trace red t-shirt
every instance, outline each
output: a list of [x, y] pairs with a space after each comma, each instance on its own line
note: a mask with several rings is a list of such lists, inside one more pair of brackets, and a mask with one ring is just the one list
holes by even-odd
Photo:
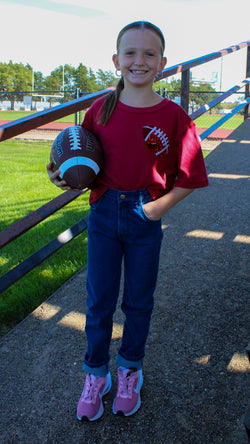
[[104, 98], [100, 98], [95, 101], [86, 113], [82, 126], [95, 134], [102, 144], [105, 160], [104, 165], [92, 189], [90, 197], [90, 203], [96, 201], [109, 188], [125, 191], [129, 191], [146, 188], [154, 200], [171, 190], [174, 186], [193, 189], [207, 186], [208, 182], [206, 170], [199, 140], [196, 131], [195, 124], [181, 107], [166, 98], [153, 107], [139, 108], [126, 105], [119, 101], [110, 119], [106, 125], [98, 124], [101, 115]]

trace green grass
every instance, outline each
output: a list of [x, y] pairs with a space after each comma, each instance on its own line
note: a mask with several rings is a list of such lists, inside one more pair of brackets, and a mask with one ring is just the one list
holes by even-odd
[[[208, 128], [216, 122], [222, 118], [222, 115], [210, 115], [204, 114], [206, 115], [201, 116], [195, 120], [195, 125], [196, 123], [197, 128]], [[237, 128], [240, 124], [242, 124], [244, 120], [244, 116], [241, 116], [235, 115], [227, 121], [222, 125], [219, 127], [222, 129], [229, 129], [233, 130]]]
[[[0, 111], [0, 120], [4, 120], [11, 121], [19, 119], [26, 117], [35, 113], [36, 112], [26, 111]], [[55, 121], [64, 122], [74, 123], [75, 121], [75, 114], [73, 114], [57, 120]]]
[[211, 150], [202, 150], [203, 156], [204, 158], [208, 156], [211, 152]]
[[[11, 140], [0, 143], [0, 159], [1, 167], [0, 186], [1, 200], [0, 231], [37, 209], [61, 193], [48, 179], [46, 168], [48, 162], [51, 144], [46, 142], [26, 142], [15, 140]], [[87, 237], [86, 231], [80, 235], [25, 276], [0, 295], [0, 330], [2, 335], [14, 325], [20, 321], [80, 269], [87, 261], [86, 249]], [[54, 238], [85, 216], [89, 212], [88, 198], [90, 193], [86, 193], [8, 245], [2, 248], [0, 257], [1, 275], [7, 272]]]

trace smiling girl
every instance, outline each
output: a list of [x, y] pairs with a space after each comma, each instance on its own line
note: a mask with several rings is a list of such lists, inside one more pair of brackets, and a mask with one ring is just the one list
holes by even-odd
[[[164, 38], [159, 28], [148, 22], [141, 21], [129, 24], [119, 32], [117, 43], [117, 52], [113, 57], [115, 68], [122, 73], [115, 91], [103, 98], [96, 100], [86, 114], [82, 125], [98, 137], [104, 150], [105, 164], [91, 191], [88, 233], [88, 250], [86, 334], [88, 343], [83, 368], [87, 373], [83, 391], [77, 407], [77, 419], [93, 421], [99, 418], [103, 412], [102, 397], [111, 389], [110, 359], [109, 350], [112, 333], [113, 317], [119, 293], [122, 264], [124, 264], [124, 283], [122, 309], [125, 316], [123, 334], [116, 362], [118, 366], [118, 387], [112, 410], [117, 415], [130, 416], [138, 410], [141, 404], [140, 391], [143, 382], [142, 367], [153, 307], [162, 238], [161, 218], [177, 203], [190, 194], [194, 189], [209, 185], [199, 141], [194, 124], [182, 108], [153, 91], [153, 81], [166, 65]], [[67, 183], [57, 181], [58, 171], [53, 174], [48, 164], [48, 171], [51, 181], [63, 189], [68, 189]]]

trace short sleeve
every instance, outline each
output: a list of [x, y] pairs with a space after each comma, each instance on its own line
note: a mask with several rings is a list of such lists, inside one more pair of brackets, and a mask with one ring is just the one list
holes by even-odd
[[198, 135], [196, 129], [195, 123], [190, 119], [188, 115], [182, 115], [180, 125], [178, 125], [177, 148], [177, 152], [178, 172], [175, 186], [185, 188], [196, 188], [205, 187], [208, 185], [208, 181], [206, 169]]

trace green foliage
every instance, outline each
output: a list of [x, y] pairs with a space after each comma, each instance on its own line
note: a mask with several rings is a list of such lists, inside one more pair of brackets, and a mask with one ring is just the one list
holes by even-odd
[[0, 63], [0, 91], [6, 92], [6, 94], [1, 96], [11, 101], [11, 109], [14, 109], [14, 104], [15, 100], [23, 100], [23, 94], [13, 94], [12, 91], [24, 91], [31, 90], [32, 82], [32, 67], [28, 64], [24, 65], [21, 63], [14, 63], [11, 61], [8, 63]]
[[61, 65], [55, 69], [46, 77], [39, 71], [37, 72], [32, 70], [32, 67], [28, 64], [24, 66], [22, 63], [13, 63], [11, 61], [8, 63], [0, 63], [0, 92], [6, 92], [6, 98], [7, 96], [7, 92], [20, 91], [31, 91], [33, 85], [35, 90], [44, 91], [48, 90], [51, 91], [71, 91], [78, 88], [83, 92], [93, 92], [113, 85], [117, 83], [117, 80], [112, 71], [104, 71], [99, 69], [95, 75], [93, 70], [80, 63], [76, 68], [69, 64]]
[[23, 100], [24, 94], [16, 91], [37, 91], [38, 97], [33, 93], [33, 102], [39, 100], [39, 96], [42, 92], [53, 91], [49, 98], [51, 103], [57, 101], [64, 103], [75, 98], [75, 92], [77, 88], [81, 94], [92, 93], [102, 89], [115, 85], [118, 81], [112, 71], [104, 71], [99, 69], [95, 75], [93, 70], [80, 63], [76, 68], [69, 64], [61, 65], [55, 69], [46, 77], [39, 71], [33, 71], [30, 65], [25, 66], [21, 63], [0, 63], [0, 100], [11, 100], [11, 109], [14, 110], [14, 101]]
[[[215, 98], [219, 95], [219, 93], [215, 94], [215, 90], [210, 83], [204, 83], [206, 82], [199, 83], [195, 83], [191, 81], [189, 85], [190, 89], [189, 94], [189, 101], [192, 106], [196, 106], [200, 107], [209, 102]], [[181, 86], [181, 80], [174, 79], [170, 82], [167, 80], [163, 80], [159, 81], [154, 84], [154, 91], [159, 91], [167, 90], [167, 95], [170, 99], [174, 99], [176, 96], [180, 96]], [[218, 109], [222, 109], [222, 105], [218, 104], [215, 108]]]
[[62, 89], [63, 81], [63, 75], [61, 67], [59, 67], [52, 71], [49, 76], [47, 76], [45, 80], [44, 85], [45, 90], [52, 91], [54, 90], [59, 91]]
[[34, 76], [33, 80], [34, 85], [33, 86], [32, 84], [32, 88], [35, 84], [36, 87], [36, 90], [41, 91], [46, 89], [45, 79], [42, 73], [43, 72], [38, 71], [36, 72], [34, 72], [33, 75]]
[[[214, 99], [219, 96], [219, 93], [215, 94], [214, 95], [215, 89], [208, 83], [193, 84], [191, 81], [190, 90], [190, 102], [193, 102], [200, 107]], [[222, 108], [221, 104], [220, 104], [216, 106], [217, 109]], [[193, 94], [192, 91], [196, 91]], [[214, 93], [209, 93], [209, 91]]]
[[102, 88], [103, 85], [105, 85], [105, 87], [109, 87], [114, 86], [117, 84], [117, 79], [112, 72], [113, 71], [104, 71], [100, 69], [99, 69], [96, 74], [97, 74], [97, 83], [100, 88]]
[[[0, 184], [1, 202], [0, 227], [1, 231], [43, 205], [61, 193], [48, 179], [46, 165], [49, 159], [51, 144], [47, 142], [26, 142], [15, 140], [1, 142], [0, 158], [1, 168]], [[21, 279], [0, 295], [0, 333], [6, 332], [9, 328], [22, 319], [48, 297], [67, 280], [86, 264], [87, 260], [86, 254], [87, 232], [85, 231]], [[86, 193], [15, 240], [1, 249], [0, 264], [1, 276], [14, 267], [88, 214], [89, 209], [88, 198], [88, 193]], [[10, 165], [10, 159], [16, 159]]]
[[0, 91], [11, 91], [26, 90], [31, 88], [32, 82], [32, 67], [28, 64], [24, 65], [21, 63], [14, 63], [11, 61], [8, 63], [0, 63]]

